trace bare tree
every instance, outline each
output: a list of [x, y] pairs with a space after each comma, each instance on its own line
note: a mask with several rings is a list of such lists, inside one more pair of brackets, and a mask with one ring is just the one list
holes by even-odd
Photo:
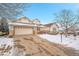
[[55, 20], [57, 20], [57, 21], [61, 26], [64, 30], [66, 37], [68, 36], [68, 29], [74, 26], [78, 21], [78, 20], [75, 15], [71, 10], [65, 10], [65, 9], [59, 12], [60, 13], [55, 14]]
[[20, 15], [22, 15], [23, 11], [26, 11], [26, 8], [29, 7], [29, 4], [21, 3], [0, 3], [0, 19], [1, 17], [0, 21], [1, 19], [0, 24], [0, 30], [1, 32], [5, 32], [9, 33], [9, 31], [7, 19], [11, 19], [10, 20], [12, 19], [14, 20]]
[[2, 17], [10, 19], [15, 19], [18, 15], [22, 15], [23, 11], [29, 6], [29, 4], [17, 3], [0, 3], [0, 15], [1, 19]]

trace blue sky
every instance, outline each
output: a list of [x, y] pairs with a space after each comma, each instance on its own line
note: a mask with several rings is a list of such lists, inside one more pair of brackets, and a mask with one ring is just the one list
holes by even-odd
[[71, 10], [76, 12], [79, 8], [79, 4], [74, 4], [76, 3], [73, 4], [69, 3], [71, 4], [66, 3], [68, 4], [60, 3], [32, 3], [30, 7], [25, 11], [24, 10], [23, 16], [25, 16], [31, 19], [31, 20], [37, 18], [42, 22], [40, 23], [50, 23], [55, 21], [54, 18], [54, 13], [57, 13], [62, 10], [65, 9]]

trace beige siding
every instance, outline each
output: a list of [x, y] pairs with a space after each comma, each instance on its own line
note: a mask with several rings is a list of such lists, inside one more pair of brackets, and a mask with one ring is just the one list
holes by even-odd
[[33, 29], [29, 27], [28, 28], [26, 27], [16, 27], [15, 30], [15, 35], [24, 35], [29, 34], [33, 34]]
[[44, 28], [40, 28], [40, 31], [49, 31], [50, 27], [42, 27]]
[[57, 26], [53, 24], [53, 25], [50, 26], [50, 31], [55, 31], [53, 30], [58, 31], [58, 27]]
[[12, 25], [9, 25], [9, 35], [13, 35], [13, 29], [14, 29]]
[[17, 22], [26, 23], [30, 23], [32, 22], [28, 19], [26, 18], [22, 18], [16, 21]]
[[13, 30], [10, 30], [9, 33], [9, 35], [13, 35]]

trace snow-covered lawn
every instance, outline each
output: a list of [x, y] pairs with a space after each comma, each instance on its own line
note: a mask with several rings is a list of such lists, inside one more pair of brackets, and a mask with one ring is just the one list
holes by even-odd
[[42, 38], [47, 39], [49, 41], [53, 42], [64, 45], [64, 46], [69, 47], [76, 48], [74, 49], [79, 50], [79, 36], [76, 37], [76, 40], [74, 40], [74, 36], [69, 36], [66, 38], [63, 34], [62, 39], [62, 43], [61, 40], [61, 35], [55, 35], [43, 34], [39, 34], [41, 35], [37, 35], [40, 36]]
[[0, 37], [0, 46], [4, 44], [6, 44], [8, 47], [8, 45], [12, 46], [13, 44], [12, 45], [13, 41], [13, 38], [4, 37]]
[[0, 37], [0, 55], [9, 55], [7, 56], [12, 55], [12, 51], [13, 49], [12, 50], [13, 46], [13, 38], [4, 37]]

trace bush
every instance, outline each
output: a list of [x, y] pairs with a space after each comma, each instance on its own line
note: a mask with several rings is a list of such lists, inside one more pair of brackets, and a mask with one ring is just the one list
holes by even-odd
[[0, 30], [0, 36], [4, 35], [3, 34]]
[[53, 32], [50, 32], [47, 34], [56, 35], [59, 33], [56, 31], [51, 31]]
[[38, 34], [44, 34], [49, 32], [47, 31], [42, 31], [38, 32]]
[[13, 38], [13, 35], [9, 35], [9, 38]]

